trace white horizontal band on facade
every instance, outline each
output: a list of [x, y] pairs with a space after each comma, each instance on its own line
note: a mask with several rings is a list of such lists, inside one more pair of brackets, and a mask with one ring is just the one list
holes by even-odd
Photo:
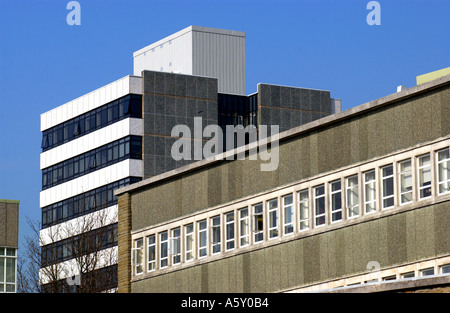
[[122, 138], [129, 135], [143, 136], [143, 120], [138, 118], [127, 118], [120, 121], [73, 140], [44, 152], [40, 154], [40, 169], [43, 169], [84, 153], [102, 146]]
[[142, 77], [129, 75], [93, 91], [87, 94], [68, 102], [40, 115], [41, 117], [41, 132], [94, 109], [131, 93], [136, 94], [142, 94]]
[[[118, 246], [113, 247], [109, 248], [95, 252], [96, 254], [95, 258], [97, 265], [96, 263], [95, 269], [100, 269], [109, 266], [117, 264], [118, 260]], [[80, 274], [78, 263], [77, 265], [76, 259], [71, 259], [63, 262], [58, 263], [58, 276], [57, 278], [58, 280], [70, 278]], [[52, 272], [49, 268], [39, 268], [39, 278], [41, 285], [44, 284], [49, 283], [52, 276], [46, 273]]]
[[118, 222], [118, 205], [114, 205], [109, 207], [87, 214], [53, 226], [40, 230], [40, 246], [51, 244], [64, 239], [68, 238], [112, 224]]
[[40, 206], [41, 208], [88, 191], [101, 187], [108, 184], [131, 176], [138, 177], [142, 177], [143, 169], [143, 160], [128, 159], [120, 162], [85, 175], [40, 192]]

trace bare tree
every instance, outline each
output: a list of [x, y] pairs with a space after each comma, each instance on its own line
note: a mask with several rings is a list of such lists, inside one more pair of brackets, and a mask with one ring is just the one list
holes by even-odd
[[34, 234], [25, 238], [26, 242], [25, 252], [23, 256], [19, 256], [18, 267], [18, 292], [43, 292], [47, 293], [68, 292], [86, 293], [114, 291], [117, 285], [117, 250], [113, 247], [117, 245], [117, 212], [106, 209], [94, 212], [41, 230], [40, 223], [27, 220]]

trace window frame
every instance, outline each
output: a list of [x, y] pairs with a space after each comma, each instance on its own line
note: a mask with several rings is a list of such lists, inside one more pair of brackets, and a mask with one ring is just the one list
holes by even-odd
[[[314, 206], [313, 210], [314, 216], [314, 228], [319, 227], [325, 226], [326, 224], [326, 190], [325, 184], [319, 184], [321, 185], [314, 186], [313, 189], [313, 200]], [[317, 207], [318, 200], [320, 200], [323, 199], [323, 204], [324, 208], [323, 209], [323, 213], [318, 214]], [[323, 194], [317, 195], [316, 190], [320, 188], [323, 188]], [[323, 223], [319, 224], [317, 223], [318, 219], [318, 218], [322, 218], [323, 216]]]
[[[305, 188], [307, 189], [300, 190], [297, 192], [298, 214], [298, 230], [299, 232], [309, 230], [310, 228], [310, 192], [309, 188]], [[306, 218], [301, 219], [304, 215], [305, 214], [301, 214], [306, 210], [307, 214]], [[302, 199], [302, 194], [303, 194], [306, 193], [306, 199]], [[303, 227], [304, 223], [306, 223], [306, 228]], [[307, 203], [305, 208], [304, 203]]]
[[[283, 217], [283, 236], [288, 236], [293, 235], [295, 231], [294, 226], [294, 195], [291, 193], [285, 195], [281, 197]], [[286, 222], [286, 218], [288, 215], [286, 211], [286, 210], [290, 208], [290, 222]], [[286, 204], [286, 198], [290, 198], [289, 197], [291, 198], [291, 203], [287, 205]], [[291, 231], [287, 232], [286, 230], [287, 226], [291, 228]]]
[[[183, 251], [184, 257], [184, 262], [190, 262], [194, 260], [195, 258], [195, 234], [194, 223], [189, 223], [185, 225], [183, 225], [184, 235], [184, 247]], [[189, 241], [191, 244], [191, 248], [192, 249], [188, 250], [188, 245]], [[187, 232], [189, 227], [192, 227], [191, 231]], [[188, 255], [190, 255], [189, 259]]]
[[[267, 231], [268, 237], [267, 235], [268, 240], [272, 240], [278, 238], [280, 234], [279, 227], [279, 207], [278, 202], [279, 204], [278, 198], [274, 198], [266, 201], [267, 213], [268, 222], [267, 225]], [[272, 207], [271, 208], [271, 203], [276, 203], [276, 206]], [[271, 222], [274, 222], [274, 226], [272, 225], [271, 227]]]
[[[239, 247], [245, 247], [250, 245], [250, 216], [248, 207], [245, 207], [238, 210], [239, 214]], [[247, 215], [243, 217], [242, 218], [242, 214], [245, 210], [247, 213]], [[243, 230], [244, 227], [246, 230], [246, 234], [242, 236]], [[246, 244], [242, 244], [244, 238], [245, 239], [246, 237]], [[246, 224], [241, 224], [244, 222]]]
[[[345, 201], [346, 215], [346, 219], [350, 219], [358, 217], [360, 214], [360, 207], [359, 186], [360, 188], [359, 179], [359, 174], [355, 174], [345, 178], [345, 189], [346, 189], [345, 193], [346, 197]], [[350, 204], [350, 200], [354, 198], [351, 195], [351, 193], [356, 193], [356, 204]], [[356, 185], [351, 186], [349, 185], [350, 179], [356, 178]], [[350, 212], [355, 212], [355, 207], [356, 209], [356, 214], [352, 213], [351, 215]]]
[[[437, 191], [437, 195], [439, 196], [450, 193], [450, 175], [445, 174], [443, 175], [448, 177], [444, 177], [442, 181], [440, 179], [440, 173], [439, 168], [440, 170], [440, 165], [446, 162], [450, 162], [450, 147], [446, 147], [446, 148], [435, 151], [436, 159], [436, 173]], [[448, 158], [441, 160], [439, 160], [439, 154], [443, 152], [447, 151], [448, 155]], [[444, 185], [445, 188], [445, 183], [448, 186], [446, 191], [443, 192], [439, 191], [441, 190], [439, 186]], [[446, 173], [450, 170], [447, 166], [447, 171], [444, 173]]]
[[[381, 183], [381, 206], [382, 210], [389, 209], [393, 208], [395, 205], [395, 188], [394, 184], [395, 178], [394, 168], [393, 164], [389, 164], [380, 168], [381, 176], [380, 185]], [[392, 187], [391, 194], [387, 195], [385, 195], [385, 182], [389, 180], [392, 182]], [[390, 168], [391, 168], [392, 173], [387, 175], [385, 175], [384, 170]], [[385, 201], [387, 201], [388, 200], [392, 200], [392, 204], [390, 205], [385, 206]]]
[[[204, 258], [208, 256], [208, 218], [207, 220], [206, 218], [199, 221], [197, 221], [197, 239], [198, 237], [197, 244], [198, 242], [197, 251], [197, 258], [200, 259]], [[201, 241], [203, 241], [202, 236], [204, 232], [205, 237], [204, 239], [204, 243]], [[203, 222], [205, 226], [204, 227], [200, 224], [203, 224]]]
[[[210, 218], [210, 228], [211, 232], [210, 236], [211, 240], [210, 239], [211, 249], [211, 255], [213, 255], [221, 253], [222, 251], [221, 245], [222, 245], [221, 224], [221, 215], [217, 215]], [[218, 240], [217, 242], [213, 241], [218, 234]], [[214, 251], [216, 247], [217, 249], [218, 247], [218, 251]]]
[[[335, 223], [339, 222], [343, 220], [342, 199], [342, 183], [341, 179], [336, 179], [338, 180], [330, 181], [329, 184], [329, 203], [330, 217], [330, 221], [331, 223]], [[340, 194], [339, 208], [334, 208], [334, 204], [333, 197], [338, 194]], [[334, 191], [333, 190], [333, 185], [335, 184], [339, 184], [339, 189]], [[338, 219], [334, 219], [334, 214], [339, 214], [340, 212], [340, 218]]]
[[[373, 213], [377, 211], [377, 183], [376, 170], [372, 169], [367, 171], [363, 172], [363, 194], [364, 206], [363, 211], [365, 215]], [[373, 185], [373, 200], [371, 200], [367, 201], [368, 196], [367, 190], [367, 186], [369, 185]], [[373, 180], [367, 180], [367, 175], [371, 173], [373, 173]], [[367, 207], [369, 204], [373, 204], [373, 209], [369, 211], [368, 212]], [[371, 192], [372, 194], [372, 190], [370, 190]]]
[[[159, 260], [159, 269], [161, 269], [169, 267], [169, 253], [168, 249], [169, 241], [169, 232], [170, 231], [166, 230], [159, 233]], [[166, 265], [163, 266], [163, 262], [166, 262]], [[166, 238], [164, 240], [163, 237], [165, 234]], [[165, 245], [165, 248], [163, 248], [163, 245]], [[164, 254], [164, 250], [165, 252], [165, 257]]]
[[[414, 187], [413, 168], [413, 164], [411, 160], [411, 158], [409, 158], [398, 162], [398, 190], [399, 206], [406, 205], [414, 202]], [[402, 182], [402, 176], [406, 175], [408, 172], [410, 175], [411, 186], [407, 186], [411, 188], [411, 189], [404, 192], [402, 192], [403, 185]], [[411, 200], [410, 200], [404, 203], [402, 197], [407, 194], [410, 194]], [[405, 163], [409, 163], [409, 170], [402, 170], [402, 164], [404, 164]]]
[[[417, 156], [417, 188], [418, 200], [423, 200], [431, 198], [433, 194], [433, 187], [432, 166], [432, 158], [430, 154], [431, 153], [428, 153]], [[423, 185], [422, 187], [421, 180], [421, 176], [425, 176], [424, 172], [427, 168], [428, 169], [430, 178], [429, 185]], [[428, 157], [429, 161], [430, 162], [426, 165], [420, 165], [422, 159]], [[425, 197], [422, 197], [422, 191], [428, 189], [429, 189], [429, 195]]]
[[[180, 227], [176, 227], [170, 230], [171, 236], [169, 237], [168, 250], [168, 255], [171, 256], [170, 261], [171, 261], [171, 265], [176, 265], [181, 264], [181, 229]], [[174, 234], [177, 230], [179, 232], [178, 236]], [[180, 261], [176, 261], [176, 258], [180, 259], [178, 260]]]
[[[230, 251], [235, 249], [236, 244], [235, 240], [236, 236], [235, 221], [235, 213], [236, 212], [232, 211], [230, 212], [224, 213], [225, 238], [225, 251]], [[232, 231], [232, 238], [229, 238], [229, 227], [231, 227]], [[233, 245], [232, 246], [231, 248], [227, 248], [229, 247], [229, 243]], [[228, 218], [230, 215], [232, 218], [230, 221]]]
[[[253, 234], [253, 244], [257, 244], [263, 242], [264, 240], [264, 208], [262, 201], [253, 205], [252, 206], [252, 214], [253, 228], [252, 226]], [[261, 222], [261, 229], [259, 229], [259, 226]], [[256, 212], [257, 210], [258, 208], [258, 212]]]
[[[133, 267], [134, 275], [137, 276], [142, 275], [144, 272], [144, 254], [143, 250], [144, 244], [144, 239], [145, 238], [142, 237], [134, 239], [132, 251], [133, 253]], [[138, 263], [138, 256], [140, 259], [140, 263]], [[138, 246], [139, 241], [140, 242], [140, 246]], [[140, 270], [138, 271], [139, 266]]]
[[[156, 270], [157, 268], [156, 259], [157, 261], [157, 251], [156, 240], [156, 236], [155, 234], [151, 234], [146, 237], [147, 243], [147, 272], [152, 272]], [[151, 258], [152, 255], [150, 251], [151, 251], [152, 247], [154, 251], [153, 254], [153, 258]], [[153, 238], [153, 242], [150, 241], [150, 238]]]

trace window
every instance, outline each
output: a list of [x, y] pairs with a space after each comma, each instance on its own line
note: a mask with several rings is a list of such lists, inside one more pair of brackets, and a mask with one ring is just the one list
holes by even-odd
[[240, 247], [247, 246], [249, 243], [249, 221], [248, 208], [244, 208], [239, 211], [239, 229]]
[[450, 264], [445, 265], [441, 266], [441, 274], [450, 274]]
[[382, 208], [384, 209], [389, 208], [394, 206], [394, 186], [393, 169], [393, 165], [389, 165], [382, 168], [381, 167], [382, 181]]
[[198, 222], [198, 257], [201, 258], [207, 256], [207, 220], [203, 220], [203, 221]]
[[12, 248], [0, 248], [0, 293], [7, 292], [16, 292], [17, 278], [17, 254], [16, 249]]
[[309, 194], [308, 189], [299, 192], [298, 195], [299, 218], [299, 230], [304, 230], [309, 229]]
[[410, 278], [414, 278], [415, 276], [415, 275], [414, 271], [412, 271], [410, 272], [404, 273], [400, 276], [404, 279]]
[[168, 266], [168, 233], [167, 231], [160, 233], [160, 268], [164, 268]]
[[341, 182], [342, 181], [339, 180], [332, 182], [330, 184], [331, 193], [330, 191], [331, 205], [331, 222], [334, 222], [342, 220], [342, 205], [341, 186]]
[[376, 209], [376, 191], [375, 172], [376, 171], [372, 170], [371, 171], [364, 173], [364, 198], [365, 212], [368, 213], [374, 212]]
[[426, 268], [428, 269], [424, 269], [420, 271], [421, 276], [430, 276], [434, 275], [434, 268]]
[[226, 251], [231, 250], [233, 250], [235, 245], [235, 229], [234, 216], [234, 212], [230, 212], [232, 213], [227, 213], [225, 216], [225, 234], [226, 238], [225, 239], [226, 247]]
[[253, 206], [253, 216], [254, 226], [253, 224], [254, 232], [254, 243], [262, 242], [263, 241], [264, 233], [264, 226], [263, 211], [263, 207], [262, 202], [258, 204]]
[[148, 247], [148, 258], [147, 269], [150, 273], [150, 271], [154, 271], [156, 268], [156, 246], [155, 235], [151, 235], [147, 237]]
[[269, 219], [268, 223], [268, 227], [269, 239], [270, 239], [278, 237], [278, 199], [275, 199], [268, 201], [268, 219]]
[[143, 273], [143, 238], [139, 238], [134, 241], [134, 246], [133, 250], [134, 254], [134, 263], [135, 275], [139, 275]]
[[450, 147], [445, 149], [437, 152], [437, 165], [438, 187], [438, 193], [439, 195], [443, 194], [448, 193], [450, 192]]
[[418, 157], [418, 177], [419, 195], [419, 199], [424, 199], [430, 197], [431, 197], [432, 193], [431, 188], [431, 159], [429, 154], [421, 156]]
[[189, 261], [193, 260], [194, 256], [193, 253], [194, 241], [193, 224], [190, 224], [185, 226], [185, 261]]
[[314, 188], [314, 203], [315, 209], [314, 207], [315, 217], [315, 226], [320, 226], [325, 224], [325, 189], [324, 185], [321, 185]]
[[412, 179], [411, 164], [411, 160], [406, 160], [399, 163], [399, 174], [400, 196], [400, 204], [404, 204], [412, 202]]
[[221, 249], [221, 240], [220, 221], [220, 216], [216, 216], [211, 219], [212, 223], [211, 228], [212, 248], [212, 254], [220, 253]]
[[347, 215], [349, 218], [354, 217], [359, 215], [359, 197], [358, 174], [347, 178], [346, 191]]
[[178, 264], [181, 262], [180, 243], [180, 239], [181, 233], [180, 228], [176, 228], [172, 230], [172, 237], [170, 238], [169, 245], [169, 253], [172, 257], [172, 264]]
[[284, 234], [289, 234], [293, 233], [294, 229], [293, 224], [294, 221], [293, 216], [293, 196], [292, 194], [283, 197], [283, 218], [284, 222], [283, 224], [284, 230]]

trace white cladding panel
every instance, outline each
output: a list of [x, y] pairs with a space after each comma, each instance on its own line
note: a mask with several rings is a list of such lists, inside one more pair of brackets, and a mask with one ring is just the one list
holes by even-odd
[[246, 95], [245, 94], [245, 37], [227, 34], [222, 34], [200, 31], [193, 32], [193, 75], [213, 77], [218, 78], [218, 92]]
[[203, 27], [191, 26], [133, 53], [134, 61], [134, 75], [141, 75], [143, 70], [170, 72], [183, 74], [218, 78], [218, 90], [219, 92], [245, 95], [245, 33], [241, 32]]
[[55, 108], [45, 113], [41, 114], [41, 132], [94, 109], [114, 100], [131, 93], [136, 94], [142, 94], [142, 77], [131, 76], [127, 76], [118, 80], [71, 101]]

